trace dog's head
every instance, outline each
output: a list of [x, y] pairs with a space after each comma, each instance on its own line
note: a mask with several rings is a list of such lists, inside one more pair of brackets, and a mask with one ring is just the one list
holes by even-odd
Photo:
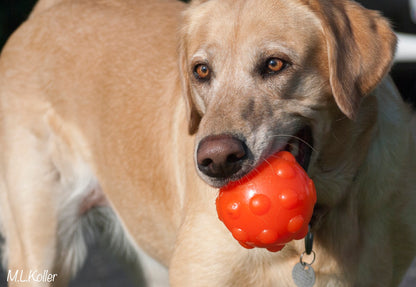
[[220, 187], [245, 175], [274, 153], [284, 149], [291, 151], [306, 169], [316, 161], [326, 136], [333, 127], [333, 122], [342, 117], [354, 120], [357, 115], [362, 99], [377, 85], [389, 70], [395, 49], [396, 39], [387, 22], [377, 12], [366, 10], [355, 2], [340, 0], [267, 0], [263, 1], [249, 0], [209, 0], [195, 2], [185, 11], [179, 47], [182, 86], [189, 109], [189, 132], [196, 135], [195, 160], [199, 174], [210, 185]]

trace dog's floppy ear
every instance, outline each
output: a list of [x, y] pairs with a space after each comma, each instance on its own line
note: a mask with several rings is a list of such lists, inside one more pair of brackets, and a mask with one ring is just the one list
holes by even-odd
[[343, 113], [351, 119], [355, 117], [362, 99], [366, 95], [377, 85], [390, 69], [396, 47], [397, 40], [387, 20], [382, 17], [378, 12], [365, 9], [360, 5], [350, 0], [305, 0], [320, 19], [326, 40], [328, 57], [330, 82], [333, 95], [338, 106]]
[[179, 59], [179, 76], [181, 84], [182, 93], [184, 97], [187, 106], [188, 128], [189, 134], [195, 134], [197, 131], [201, 120], [201, 116], [196, 107], [193, 100], [191, 95], [191, 91], [189, 75], [188, 71], [187, 50], [187, 43], [186, 45], [187, 38], [185, 29], [182, 29], [179, 33], [179, 40], [178, 51]]

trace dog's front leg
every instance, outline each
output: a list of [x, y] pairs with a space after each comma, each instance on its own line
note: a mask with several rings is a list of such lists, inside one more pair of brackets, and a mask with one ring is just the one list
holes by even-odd
[[225, 281], [231, 283], [233, 275], [229, 271], [235, 268], [235, 261], [242, 261], [237, 258], [242, 250], [238, 250], [240, 247], [234, 242], [232, 238], [227, 239], [226, 232], [219, 224], [221, 224], [217, 218], [206, 214], [188, 214], [179, 232], [174, 254], [169, 269], [170, 283], [172, 287], [211, 286], [229, 286], [224, 284]]
[[59, 183], [59, 175], [47, 155], [47, 147], [41, 144], [43, 134], [19, 128], [5, 133], [7, 141], [3, 141], [2, 173], [4, 177], [1, 192], [2, 221], [4, 226], [6, 246], [4, 251], [8, 261], [7, 279], [9, 286], [57, 286], [65, 276], [55, 273], [54, 263], [56, 259], [57, 233], [57, 187]]

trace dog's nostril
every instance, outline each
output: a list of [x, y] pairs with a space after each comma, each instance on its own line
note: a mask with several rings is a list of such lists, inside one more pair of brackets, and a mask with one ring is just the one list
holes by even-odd
[[245, 153], [240, 153], [238, 154], [232, 154], [227, 157], [227, 162], [232, 163], [238, 162], [240, 160], [245, 156]]
[[202, 166], [206, 167], [213, 163], [212, 159], [208, 158], [206, 159], [205, 159], [199, 164]]
[[247, 154], [246, 144], [238, 139], [229, 135], [219, 135], [217, 136], [211, 136], [202, 140], [197, 151], [197, 162], [199, 170], [203, 173], [211, 177], [220, 178], [226, 178], [236, 173], [241, 169]]

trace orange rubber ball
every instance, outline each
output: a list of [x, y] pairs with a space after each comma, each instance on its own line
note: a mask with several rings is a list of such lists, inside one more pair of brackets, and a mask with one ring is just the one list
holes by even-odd
[[281, 151], [268, 159], [244, 178], [238, 181], [230, 183], [221, 189], [216, 200], [216, 206], [219, 219], [223, 222], [236, 240], [244, 247], [250, 249], [256, 247], [266, 248], [270, 251], [275, 252], [280, 251], [289, 241], [303, 239], [308, 232], [308, 225], [311, 219], [316, 199], [316, 193], [314, 184], [292, 154], [286, 151]]

